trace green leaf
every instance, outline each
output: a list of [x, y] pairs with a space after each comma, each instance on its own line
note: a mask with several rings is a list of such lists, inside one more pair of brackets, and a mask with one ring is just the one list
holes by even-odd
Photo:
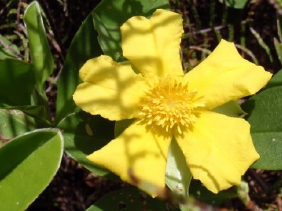
[[35, 129], [35, 124], [33, 119], [27, 116], [22, 112], [17, 110], [14, 110], [0, 109], [0, 140], [6, 141], [11, 139], [17, 136]]
[[112, 210], [113, 211], [117, 210], [132, 211], [132, 210], [137, 211], [149, 210], [154, 211], [169, 211], [167, 210], [173, 211], [180, 210], [175, 206], [171, 205], [164, 201], [160, 201], [160, 200], [156, 198], [154, 199], [151, 197], [142, 193], [135, 188], [125, 188], [118, 191], [115, 191], [111, 192], [104, 196], [100, 199], [93, 205], [89, 207], [86, 211], [108, 211]]
[[103, 50], [105, 54], [111, 56], [114, 60], [119, 61], [124, 60], [122, 56], [122, 52], [120, 44], [121, 42], [120, 27], [125, 21], [131, 17], [140, 15], [148, 17], [158, 8], [170, 9], [169, 4], [167, 0], [157, 0], [151, 1], [137, 0], [133, 1], [123, 0], [118, 1], [108, 0], [103, 0], [94, 10], [93, 20], [96, 28], [99, 33], [98, 37], [100, 45]]
[[29, 105], [30, 103], [31, 95], [35, 84], [33, 72], [32, 65], [18, 60], [11, 59], [7, 59], [0, 61], [0, 82], [1, 86], [0, 93], [0, 107], [8, 106], [12, 106]]
[[248, 1], [249, 0], [218, 0], [222, 3], [224, 3], [229, 7], [231, 7], [237, 9], [243, 9]]
[[[273, 86], [264, 90], [260, 93], [252, 97], [245, 102], [242, 106], [243, 110], [249, 114], [245, 117], [251, 125], [251, 132], [256, 150], [257, 150], [260, 155], [260, 159], [254, 163], [252, 167], [257, 168], [271, 170], [278, 170], [282, 169], [282, 161], [281, 163], [282, 155], [282, 101], [282, 86]], [[275, 83], [280, 84], [275, 78]], [[271, 81], [272, 85], [274, 84], [274, 80]]]
[[0, 186], [1, 206], [1, 210], [6, 210], [21, 211], [26, 209], [30, 203], [32, 203], [44, 189], [45, 189], [52, 179], [60, 165], [60, 163], [63, 151], [63, 140], [60, 131], [56, 129], [40, 129], [15, 138], [0, 148], [0, 161], [1, 165], [0, 172]]
[[165, 180], [167, 185], [172, 191], [172, 193], [178, 197], [180, 197], [185, 200], [186, 199], [187, 200], [189, 196], [189, 187], [192, 176], [188, 167], [186, 163], [186, 161], [182, 151], [178, 145], [175, 139], [173, 138], [171, 142], [168, 154], [166, 170], [166, 180]]
[[80, 81], [78, 73], [80, 68], [87, 60], [91, 58], [96, 57], [102, 54], [100, 47], [97, 40], [97, 32], [95, 31], [92, 19], [92, 13], [84, 21], [73, 39], [67, 54], [66, 59], [58, 83], [58, 91], [56, 109], [56, 122], [58, 122], [65, 117], [70, 114], [78, 110], [72, 98], [72, 96], [76, 88]]
[[43, 86], [46, 80], [50, 75], [53, 71], [54, 63], [53, 57], [50, 51], [44, 27], [39, 5], [37, 1], [33, 1], [27, 8], [24, 15], [24, 21], [27, 29], [29, 44], [30, 54], [33, 64], [36, 82], [36, 86], [39, 91], [42, 92], [44, 91]]
[[257, 162], [252, 165], [252, 168], [257, 168], [267, 170], [281, 170], [282, 168], [281, 159], [282, 161], [282, 133], [281, 131], [279, 132], [260, 132], [252, 133], [252, 137], [253, 137], [255, 143], [255, 147], [258, 152], [260, 156], [260, 158]]
[[63, 130], [63, 134], [65, 142], [65, 149], [69, 155], [81, 164], [97, 175], [104, 176], [110, 173], [109, 171], [101, 168], [88, 160], [86, 156], [99, 149], [105, 145], [114, 138], [113, 130], [114, 126], [114, 123], [104, 119], [99, 116], [93, 116], [89, 114], [82, 112], [77, 112], [70, 115], [62, 120], [58, 125], [59, 128]]

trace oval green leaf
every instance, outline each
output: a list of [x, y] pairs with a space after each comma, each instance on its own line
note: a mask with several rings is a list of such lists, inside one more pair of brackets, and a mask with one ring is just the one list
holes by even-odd
[[39, 5], [37, 1], [32, 1], [27, 8], [24, 15], [24, 21], [27, 29], [29, 45], [31, 59], [33, 64], [36, 82], [36, 86], [39, 91], [42, 92], [44, 91], [43, 88], [44, 83], [53, 71], [54, 63], [53, 57], [50, 50], [47, 39], [46, 34], [44, 27]]
[[1, 165], [0, 172], [0, 186], [1, 206], [1, 210], [6, 210], [21, 211], [26, 209], [30, 203], [32, 203], [44, 189], [45, 189], [52, 179], [60, 165], [60, 163], [63, 151], [63, 139], [59, 130], [55, 129], [40, 129], [15, 138], [0, 148], [0, 161]]

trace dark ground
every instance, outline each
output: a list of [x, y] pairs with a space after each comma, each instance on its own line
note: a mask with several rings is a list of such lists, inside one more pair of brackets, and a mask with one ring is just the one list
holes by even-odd
[[[277, 15], [275, 7], [277, 6], [263, 0], [250, 4], [243, 10], [230, 9], [226, 8], [221, 4], [214, 0], [200, 0], [196, 1], [188, 0], [171, 0], [171, 5], [174, 10], [182, 13], [185, 20], [185, 36], [182, 43], [184, 64], [188, 69], [194, 66], [205, 55], [203, 49], [213, 49], [218, 42], [217, 39], [218, 34], [227, 39], [233, 37], [236, 43], [242, 43], [245, 39], [246, 46], [257, 58], [259, 64], [263, 66], [268, 70], [275, 73], [282, 67], [275, 52], [272, 38], [277, 37], [277, 29], [276, 25]], [[110, 191], [122, 188], [122, 184], [110, 181], [99, 177], [95, 177], [87, 170], [64, 154], [60, 169], [50, 184], [28, 209], [30, 211], [83, 211], [90, 205], [106, 193]], [[49, 24], [48, 29], [53, 31], [54, 36], [50, 41], [53, 53], [56, 59], [57, 71], [54, 75], [55, 79], [62, 65], [69, 45], [74, 35], [82, 22], [89, 12], [96, 6], [99, 1], [95, 0], [86, 0], [82, 1], [68, 0], [60, 2], [57, 0], [39, 0], [46, 14]], [[257, 210], [255, 205], [265, 209], [274, 210], [282, 210], [282, 201], [279, 194], [279, 190], [281, 187], [281, 171], [263, 171], [249, 170], [245, 176], [250, 186], [250, 196], [254, 203], [248, 208], [252, 210]], [[7, 14], [11, 8], [18, 8], [16, 18], [19, 23], [19, 16], [23, 10], [23, 6], [26, 1], [22, 0], [15, 3], [8, 4], [7, 1], [0, 3], [0, 16], [9, 18], [0, 20], [0, 25], [14, 21]], [[273, 57], [273, 61], [271, 61], [269, 56], [248, 28], [254, 28], [270, 49]], [[231, 200], [224, 204], [226, 209], [222, 208], [221, 210], [226, 210], [231, 207], [235, 210], [244, 210], [248, 209], [242, 203], [237, 200]], [[55, 109], [54, 105], [56, 94], [56, 87], [51, 86], [49, 90], [50, 105], [53, 110]], [[16, 27], [10, 30], [6, 29], [1, 32], [2, 36], [13, 34], [15, 30], [22, 33], [20, 28]], [[243, 52], [247, 59], [251, 59], [248, 53]], [[275, 182], [277, 183], [277, 187], [268, 188]]]

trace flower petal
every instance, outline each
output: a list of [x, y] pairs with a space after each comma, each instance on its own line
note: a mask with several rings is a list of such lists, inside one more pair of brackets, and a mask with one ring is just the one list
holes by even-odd
[[183, 75], [179, 52], [180, 48], [181, 36], [183, 32], [182, 23], [182, 19], [179, 14], [164, 10], [158, 9], [153, 13], [152, 17], [148, 19], [142, 16], [135, 16], [126, 21], [121, 27], [123, 55], [146, 77], [156, 76], [154, 75], [163, 76], [166, 74]]
[[262, 66], [258, 66], [242, 58], [236, 49], [234, 44], [223, 40], [220, 43], [210, 55], [207, 59], [202, 62], [190, 72], [185, 75], [185, 80], [189, 80], [189, 86], [191, 90], [197, 90], [200, 95], [203, 96], [208, 108], [211, 109], [233, 100], [235, 100], [255, 93], [261, 89], [267, 83], [271, 77], [270, 73], [265, 71]]
[[155, 130], [148, 130], [147, 126], [137, 121], [130, 126], [119, 136], [101, 149], [88, 156], [87, 158], [95, 163], [108, 169], [121, 177], [121, 179], [128, 182], [136, 185], [136, 180], [144, 181], [161, 188], [165, 187], [165, 172], [168, 150], [171, 139], [171, 135], [165, 135]]
[[243, 119], [231, 117], [216, 113], [214, 112], [206, 111], [201, 113], [199, 117], [192, 127], [187, 130], [183, 135], [176, 135], [176, 139], [186, 158], [186, 161], [194, 178], [199, 180], [212, 192], [217, 193], [218, 191], [226, 189], [234, 185], [238, 185], [241, 181], [241, 177], [253, 162], [257, 160], [259, 156], [254, 147], [252, 141], [250, 134], [250, 124]]
[[94, 115], [99, 114], [105, 118], [112, 120], [117, 120], [134, 118], [139, 113], [139, 104], [140, 98], [144, 93], [147, 88], [147, 84], [141, 74], [138, 75], [133, 72], [130, 65], [122, 65], [115, 62], [108, 56], [100, 56], [100, 57], [88, 60], [80, 70], [80, 77], [85, 82], [78, 86], [73, 96], [75, 103], [83, 110]]

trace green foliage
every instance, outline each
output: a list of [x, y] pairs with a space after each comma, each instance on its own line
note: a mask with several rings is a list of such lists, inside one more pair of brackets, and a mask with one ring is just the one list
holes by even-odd
[[94, 28], [92, 17], [92, 12], [84, 21], [73, 39], [68, 51], [64, 65], [58, 83], [58, 92], [56, 106], [56, 120], [58, 123], [61, 119], [77, 110], [78, 110], [76, 106], [73, 101], [72, 96], [77, 86], [80, 82], [78, 72], [81, 66], [89, 59], [98, 56], [102, 54], [100, 47], [97, 40], [97, 33]]
[[39, 5], [38, 2], [34, 1], [27, 8], [24, 15], [24, 21], [27, 29], [29, 44], [30, 54], [33, 64], [34, 72], [36, 80], [36, 86], [39, 92], [43, 93], [44, 89], [43, 85], [52, 72], [54, 64], [53, 57], [50, 51], [44, 27]]
[[[35, 130], [40, 127], [50, 125], [50, 116], [49, 109], [44, 87], [45, 80], [47, 79], [53, 70], [53, 58], [48, 45], [46, 36], [38, 3], [33, 1], [27, 9], [25, 15], [25, 21], [29, 37], [30, 51], [33, 62], [32, 64], [13, 59], [18, 57], [18, 49], [13, 45], [1, 51], [2, 59], [0, 62], [0, 81], [1, 85], [0, 96], [0, 107], [5, 109], [0, 109], [0, 141], [9, 142], [0, 147], [0, 161], [1, 165], [0, 174], [0, 183], [1, 209], [6, 210], [24, 210], [45, 189], [52, 179], [59, 167], [63, 151], [63, 141], [61, 133], [58, 129], [45, 129]], [[9, 44], [8, 40], [1, 37], [2, 45]]]
[[1, 206], [1, 210], [7, 210], [20, 211], [25, 210], [28, 206], [44, 189], [50, 182], [60, 165], [61, 158], [63, 153], [63, 141], [61, 133], [55, 129], [43, 129], [39, 130], [35, 130], [24, 135], [17, 137], [1, 147], [0, 154], [0, 161], [1, 165], [0, 172], [0, 184]]
[[[0, 73], [1, 71], [0, 80], [1, 85], [0, 96], [0, 106], [1, 108], [22, 110], [27, 114], [34, 117], [44, 123], [49, 125], [49, 115], [48, 108], [43, 105], [47, 103], [42, 95], [34, 91], [35, 82], [34, 75], [34, 69], [32, 65], [28, 63], [23, 62], [20, 60], [8, 59], [0, 61]], [[41, 98], [41, 102], [32, 102], [33, 96], [37, 96], [37, 99]]]
[[280, 162], [282, 158], [282, 114], [282, 101], [280, 96], [282, 95], [282, 77], [281, 71], [276, 74], [269, 83], [265, 90], [247, 100], [242, 106], [243, 110], [247, 113], [246, 119], [248, 120], [251, 125], [251, 131], [255, 147], [260, 155], [260, 159], [251, 167], [270, 170], [278, 170], [282, 169], [282, 163]]
[[[42, 95], [34, 91], [35, 82], [33, 65], [27, 63], [20, 60], [10, 59], [6, 59], [4, 60], [0, 60], [0, 82], [1, 86], [0, 93], [0, 108], [13, 109], [22, 110], [27, 114], [34, 117], [43, 123], [49, 124], [49, 115], [48, 108], [43, 105], [47, 103]], [[41, 98], [41, 102], [32, 102], [35, 96], [37, 96], [36, 100], [37, 99]]]
[[32, 65], [26, 63], [19, 60], [9, 59], [4, 60], [0, 61], [0, 82], [1, 86], [0, 93], [0, 107], [12, 106], [29, 105], [31, 102], [31, 96], [35, 83]]

